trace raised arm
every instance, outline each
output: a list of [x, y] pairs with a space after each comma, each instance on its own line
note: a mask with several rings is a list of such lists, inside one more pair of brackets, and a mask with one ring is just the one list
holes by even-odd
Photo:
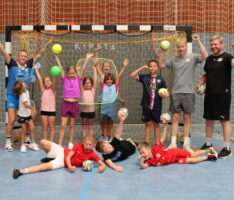
[[123, 130], [123, 126], [124, 120], [128, 117], [123, 115], [118, 114], [119, 119], [120, 121], [116, 130], [115, 138], [116, 136], [117, 140], [118, 138], [119, 140], [122, 135]]
[[4, 47], [2, 43], [0, 43], [0, 51], [1, 53], [4, 57], [6, 63], [9, 64], [11, 59], [10, 55], [8, 53]]
[[37, 78], [38, 79], [41, 91], [42, 93], [43, 91], [45, 88], [44, 89], [43, 81], [39, 72], [37, 68], [37, 65], [35, 64], [33, 64], [33, 67], [35, 71]]
[[94, 60], [93, 73], [93, 88], [95, 91], [97, 84], [97, 65], [99, 65], [98, 61], [95, 59]]
[[126, 67], [129, 63], [129, 59], [127, 58], [125, 58], [123, 62], [123, 65], [120, 71], [116, 80], [116, 82], [118, 85], [122, 77]]
[[148, 66], [146, 65], [145, 65], [141, 67], [131, 73], [130, 76], [131, 78], [139, 80], [137, 79], [139, 79], [139, 74], [138, 76], [139, 72], [140, 72], [144, 70], [148, 70]]
[[199, 61], [203, 61], [204, 60], [208, 57], [208, 53], [206, 49], [200, 39], [200, 36], [196, 34], [193, 34], [192, 37], [193, 40], [196, 41], [197, 44], [200, 51], [200, 53], [199, 58], [198, 56]]
[[167, 66], [164, 64], [165, 59], [165, 55], [167, 52], [168, 51], [161, 48], [161, 54], [160, 54], [158, 62], [159, 68], [163, 68]]
[[58, 55], [54, 55], [55, 57], [56, 62], [59, 67], [61, 71], [61, 77], [64, 78], [65, 77], [65, 73], [62, 66], [59, 58]]
[[89, 59], [95, 54], [91, 53], [87, 53], [85, 61], [79, 72], [79, 77], [82, 78], [84, 72], [87, 66]]

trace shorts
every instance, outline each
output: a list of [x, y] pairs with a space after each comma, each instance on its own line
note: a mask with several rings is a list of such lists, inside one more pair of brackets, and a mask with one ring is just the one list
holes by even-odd
[[191, 153], [182, 149], [178, 148], [174, 148], [167, 150], [167, 152], [172, 154], [175, 157], [173, 158], [171, 163], [185, 164], [188, 157], [189, 158], [191, 157]]
[[80, 115], [81, 119], [82, 118], [94, 119], [95, 117], [95, 112], [81, 112]]
[[205, 94], [204, 103], [204, 113], [203, 115], [204, 119], [211, 120], [225, 120], [229, 121], [230, 119], [230, 114], [231, 98], [231, 94]]
[[51, 116], [56, 116], [56, 112], [51, 112], [45, 111], [41, 111], [40, 115]]
[[73, 102], [65, 101], [65, 99], [62, 103], [62, 114], [61, 112], [62, 117], [67, 117], [76, 118], [78, 115], [79, 109], [79, 105], [77, 101]]
[[7, 94], [7, 106], [6, 104], [8, 110], [10, 108], [17, 109], [18, 109], [19, 101], [19, 96], [18, 96]]
[[17, 114], [17, 119], [18, 123], [22, 124], [23, 123], [27, 123], [33, 118], [30, 116], [26, 117], [22, 117], [18, 115]]
[[64, 148], [57, 144], [53, 142], [51, 144], [51, 148], [49, 152], [47, 153], [47, 157], [50, 158], [55, 158], [55, 159], [51, 161], [52, 165], [52, 169], [56, 169], [60, 168], [65, 167], [64, 162]]
[[175, 93], [177, 94], [172, 94], [170, 98], [170, 109], [169, 109], [171, 113], [178, 113], [182, 112], [190, 114], [195, 111], [195, 94], [191, 93]]
[[121, 142], [121, 146], [123, 146], [126, 151], [128, 156], [129, 156], [135, 153], [136, 149], [136, 145], [135, 147], [131, 142], [126, 140], [122, 140]]
[[105, 114], [101, 114], [100, 117], [100, 121], [105, 122], [113, 123], [111, 122], [113, 122], [112, 118]]
[[154, 110], [148, 109], [150, 108], [143, 107], [142, 117], [142, 121], [146, 122], [153, 121], [157, 123], [161, 122], [160, 121], [161, 110], [157, 110], [153, 109]]

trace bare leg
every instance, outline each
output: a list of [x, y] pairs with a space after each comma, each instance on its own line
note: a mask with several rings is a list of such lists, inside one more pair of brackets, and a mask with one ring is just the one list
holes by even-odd
[[27, 125], [28, 125], [30, 132], [30, 136], [32, 141], [35, 141], [35, 128], [33, 120], [30, 120]]
[[188, 158], [186, 159], [186, 163], [190, 163], [193, 164], [204, 161], [205, 160], [207, 160], [207, 157], [205, 156], [201, 157]]
[[26, 124], [25, 123], [21, 123], [21, 144], [24, 144], [25, 138], [26, 128]]
[[6, 128], [6, 136], [10, 136], [11, 138], [13, 131], [13, 129], [16, 117], [16, 110], [12, 108], [9, 108], [8, 111], [8, 122]]
[[149, 143], [150, 141], [150, 135], [151, 129], [152, 121], [148, 121], [150, 122], [146, 122], [145, 125], [145, 142]]
[[160, 138], [160, 130], [159, 123], [157, 123], [153, 122], [154, 129], [155, 143], [159, 142]]
[[72, 143], [73, 141], [74, 134], [75, 128], [75, 118], [70, 118], [70, 125], [69, 138], [69, 142]]
[[94, 120], [92, 119], [88, 119], [88, 133], [92, 135], [93, 135], [94, 131], [94, 127], [93, 126]]
[[85, 137], [86, 135], [88, 123], [87, 125], [88, 122], [88, 119], [86, 118], [82, 118], [82, 136]]
[[184, 133], [184, 137], [189, 137], [191, 126], [191, 114], [185, 113], [183, 115], [184, 124], [184, 128], [183, 133]]
[[231, 133], [231, 125], [230, 121], [228, 121], [220, 120], [220, 122], [222, 126], [223, 130], [224, 142], [226, 143], [230, 143]]
[[172, 136], [177, 136], [178, 132], [178, 127], [180, 126], [178, 126], [180, 118], [180, 113], [173, 113], [172, 116]]
[[109, 122], [108, 125], [108, 129], [110, 133], [110, 138], [113, 138], [114, 136], [114, 126], [113, 122]]
[[42, 137], [43, 139], [47, 139], [48, 125], [49, 125], [48, 120], [48, 116], [44, 115], [41, 116], [42, 124]]
[[54, 140], [55, 130], [55, 116], [49, 116], [48, 119], [49, 123], [50, 135], [50, 141], [53, 141]]
[[66, 129], [68, 118], [66, 117], [61, 117], [61, 125], [59, 133], [59, 139], [58, 144], [61, 145], [62, 145], [63, 139], [64, 137], [64, 133]]
[[214, 120], [206, 120], [206, 137], [208, 138], [212, 138], [213, 137], [214, 125]]

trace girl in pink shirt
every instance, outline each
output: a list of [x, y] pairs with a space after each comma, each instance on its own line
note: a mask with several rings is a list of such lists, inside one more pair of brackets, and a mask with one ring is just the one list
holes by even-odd
[[54, 139], [55, 128], [54, 127], [55, 123], [56, 111], [56, 78], [53, 79], [53, 81], [51, 81], [50, 77], [47, 76], [42, 79], [42, 78], [37, 68], [37, 65], [35, 64], [34, 63], [33, 67], [35, 71], [37, 78], [38, 79], [42, 95], [41, 98], [41, 109], [42, 129], [42, 137], [43, 139], [47, 139], [47, 134], [49, 129], [50, 131], [50, 141], [53, 141]]
[[61, 71], [61, 81], [63, 85], [63, 89], [62, 96], [63, 100], [62, 104], [61, 121], [61, 125], [59, 133], [59, 138], [58, 145], [62, 145], [63, 140], [68, 120], [70, 120], [70, 124], [69, 139], [68, 148], [71, 149], [73, 148], [73, 140], [75, 125], [75, 118], [78, 116], [79, 110], [78, 98], [80, 98], [80, 85], [83, 72], [87, 65], [88, 61], [93, 55], [92, 53], [88, 53], [86, 56], [87, 59], [85, 60], [84, 64], [79, 72], [78, 71], [78, 66], [76, 66], [76, 67], [72, 65], [68, 67], [66, 71], [66, 76], [60, 61], [57, 55], [55, 55], [55, 58], [58, 66], [60, 67]]
[[95, 108], [94, 103], [95, 99], [95, 95], [97, 80], [97, 73], [96, 66], [98, 65], [98, 61], [95, 59], [94, 58], [93, 74], [93, 78], [89, 76], [84, 77], [81, 87], [81, 111], [80, 116], [82, 119], [82, 133], [83, 137], [85, 137], [87, 133], [93, 135], [93, 126], [95, 115]]

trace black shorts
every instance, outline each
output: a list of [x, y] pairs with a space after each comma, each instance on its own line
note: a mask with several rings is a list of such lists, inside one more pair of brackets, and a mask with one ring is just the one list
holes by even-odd
[[211, 120], [230, 120], [230, 114], [231, 98], [231, 94], [205, 94], [204, 103], [204, 116], [203, 114], [204, 119]]
[[126, 140], [122, 140], [121, 142], [121, 146], [123, 146], [126, 151], [128, 155], [129, 156], [135, 153], [136, 149], [136, 145], [135, 147], [131, 142]]
[[41, 113], [41, 115], [50, 116], [56, 116], [56, 112], [51, 112], [45, 111], [41, 111], [40, 115]]
[[94, 119], [95, 117], [95, 112], [81, 112], [80, 115], [81, 119], [82, 118]]
[[17, 114], [17, 119], [18, 123], [21, 123], [19, 124], [23, 123], [27, 123], [33, 118], [31, 116], [27, 117], [22, 117], [18, 115]]
[[142, 117], [142, 121], [146, 122], [153, 121], [157, 123], [161, 122], [160, 121], [161, 110], [156, 110], [154, 109], [152, 110], [148, 108], [143, 107]]

